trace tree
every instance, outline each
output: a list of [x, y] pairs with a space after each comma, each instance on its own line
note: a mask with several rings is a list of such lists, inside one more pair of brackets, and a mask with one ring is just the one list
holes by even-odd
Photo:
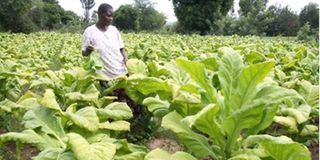
[[301, 25], [303, 25], [307, 22], [309, 22], [310, 27], [313, 28], [319, 28], [319, 8], [317, 3], [313, 3], [311, 2], [303, 8], [299, 15]]
[[249, 13], [256, 14], [263, 12], [266, 8], [266, 7], [268, 0], [240, 0], [239, 3], [240, 10], [240, 14], [243, 16], [247, 16]]
[[33, 4], [32, 0], [11, 0], [10, 2], [2, 0], [1, 2], [0, 0], [0, 20], [1, 18], [0, 28], [4, 29], [6, 31], [19, 32], [23, 32], [28, 33], [33, 31], [37, 28], [28, 15], [28, 14], [33, 6]]
[[240, 11], [240, 16], [241, 14], [240, 20], [236, 21], [235, 29], [237, 34], [242, 35], [264, 35], [267, 29], [267, 26], [271, 23], [272, 19], [268, 13], [266, 11], [267, 0], [241, 0], [239, 1]]
[[222, 17], [226, 15], [231, 8], [233, 4], [233, 0], [177, 0], [172, 0], [174, 8], [175, 15], [176, 15], [180, 25], [187, 32], [197, 32], [201, 34], [206, 34], [211, 32], [217, 27], [213, 24], [218, 20], [222, 18]]
[[311, 29], [310, 24], [309, 26], [309, 22], [306, 22], [300, 29], [297, 34], [297, 39], [303, 41], [309, 42], [313, 42], [318, 44], [319, 42], [319, 30], [317, 29]]
[[274, 17], [271, 23], [268, 27], [267, 31], [267, 35], [270, 36], [282, 35], [287, 36], [292, 36], [296, 35], [299, 29], [300, 24], [299, 23], [299, 18], [297, 14], [296, 14], [287, 6], [283, 8], [281, 8], [278, 6], [271, 5], [268, 9], [269, 14], [271, 14], [273, 18]]
[[70, 23], [70, 22], [79, 21], [80, 19], [80, 17], [73, 12], [71, 11], [64, 11], [61, 15], [61, 23], [64, 25], [66, 25]]
[[55, 29], [60, 27], [58, 26], [62, 24], [61, 21], [62, 14], [64, 14], [64, 11], [61, 6], [55, 3], [48, 3], [44, 5], [43, 10], [44, 13], [43, 14], [45, 23], [44, 24], [45, 29], [49, 29], [50, 30]]
[[81, 4], [82, 2], [82, 7], [85, 11], [84, 10], [84, 15], [85, 19], [84, 19], [86, 24], [88, 24], [90, 19], [90, 9], [94, 7], [95, 3], [94, 0], [80, 0]]
[[160, 13], [157, 11], [152, 7], [148, 7], [144, 8], [141, 8], [141, 13], [140, 17], [142, 17], [139, 19], [140, 29], [144, 30], [148, 30], [150, 31], [159, 29], [163, 27], [166, 21], [166, 17], [161, 13]]
[[139, 10], [137, 7], [130, 5], [122, 5], [115, 11], [114, 15], [114, 19], [113, 21], [116, 26], [121, 29], [128, 30], [139, 30], [139, 19], [140, 15]]
[[119, 28], [132, 30], [142, 30], [151, 31], [159, 29], [163, 27], [166, 21], [166, 17], [161, 13], [154, 9], [153, 4], [149, 1], [151, 0], [135, 0], [135, 2], [134, 6], [127, 5], [123, 6], [119, 6], [121, 7], [119, 9], [115, 11], [114, 22]]

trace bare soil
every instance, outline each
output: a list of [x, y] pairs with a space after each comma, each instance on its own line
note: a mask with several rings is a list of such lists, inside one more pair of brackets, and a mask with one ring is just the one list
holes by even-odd
[[151, 150], [158, 148], [160, 148], [172, 154], [178, 151], [184, 151], [184, 147], [175, 140], [171, 138], [165, 137], [156, 137], [158, 138], [152, 137], [147, 143], [147, 148]]

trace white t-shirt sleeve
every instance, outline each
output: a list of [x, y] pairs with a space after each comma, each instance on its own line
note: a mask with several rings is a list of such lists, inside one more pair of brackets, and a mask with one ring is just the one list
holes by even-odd
[[121, 35], [118, 29], [116, 28], [114, 29], [116, 29], [118, 41], [120, 49], [123, 48], [124, 48], [124, 43], [122, 39]]
[[90, 35], [88, 30], [86, 29], [84, 33], [83, 32], [82, 43], [82, 49], [83, 51], [86, 50], [87, 46], [89, 46], [90, 42]]

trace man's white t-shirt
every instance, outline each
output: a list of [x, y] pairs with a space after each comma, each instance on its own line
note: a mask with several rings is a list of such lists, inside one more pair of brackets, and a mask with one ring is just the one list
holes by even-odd
[[124, 58], [120, 51], [120, 48], [124, 48], [124, 44], [119, 31], [118, 30], [115, 26], [111, 25], [108, 26], [106, 31], [102, 31], [97, 28], [95, 24], [90, 26], [85, 30], [83, 35], [82, 50], [85, 50], [87, 46], [92, 45], [96, 51], [100, 54], [101, 60], [103, 64], [103, 69], [96, 71], [100, 74], [103, 74], [107, 76], [112, 79], [117, 78], [115, 77], [123, 75], [127, 74], [127, 70], [126, 66], [124, 62]]

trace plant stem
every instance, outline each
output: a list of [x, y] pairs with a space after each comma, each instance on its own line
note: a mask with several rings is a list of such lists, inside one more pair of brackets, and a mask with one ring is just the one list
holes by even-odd
[[21, 144], [18, 140], [16, 143], [16, 156], [17, 160], [21, 160]]

